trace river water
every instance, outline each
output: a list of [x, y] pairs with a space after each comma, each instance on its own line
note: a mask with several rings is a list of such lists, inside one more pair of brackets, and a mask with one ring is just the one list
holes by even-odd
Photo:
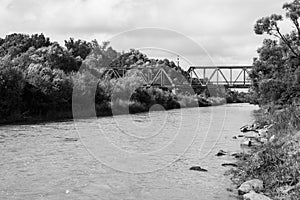
[[[231, 138], [239, 133], [239, 127], [253, 121], [251, 112], [258, 107], [246, 104], [232, 104], [222, 106], [184, 109], [165, 111], [158, 111], [134, 115], [123, 115], [94, 119], [90, 119], [30, 125], [13, 125], [0, 127], [0, 199], [40, 200], [44, 199], [55, 200], [68, 199], [72, 200], [107, 199], [122, 199], [131, 200], [148, 199], [171, 200], [175, 199], [222, 200], [237, 199], [234, 195], [226, 189], [235, 187], [231, 184], [229, 177], [223, 174], [230, 168], [222, 167], [222, 163], [235, 161], [230, 156], [216, 157], [215, 155], [220, 149], [234, 153], [241, 150], [239, 141]], [[192, 171], [188, 169], [192, 166], [200, 166], [208, 170], [207, 172]]]

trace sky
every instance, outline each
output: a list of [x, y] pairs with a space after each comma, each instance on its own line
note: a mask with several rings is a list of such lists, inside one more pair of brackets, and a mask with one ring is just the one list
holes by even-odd
[[251, 65], [253, 57], [257, 56], [256, 51], [261, 44], [265, 36], [254, 35], [253, 28], [255, 21], [261, 17], [275, 13], [283, 14], [282, 6], [287, 0], [0, 0], [0, 37], [16, 32], [29, 34], [42, 33], [53, 41], [57, 41], [62, 44], [64, 40], [72, 37], [89, 41], [96, 38], [98, 42], [111, 41], [112, 47], [120, 51], [126, 51], [132, 48], [140, 49], [151, 57], [167, 57], [173, 60], [179, 55], [181, 61], [193, 65], [213, 64], [218, 65]]

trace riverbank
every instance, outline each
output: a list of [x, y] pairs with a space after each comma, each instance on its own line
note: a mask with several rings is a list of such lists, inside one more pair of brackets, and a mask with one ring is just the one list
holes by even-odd
[[[149, 112], [150, 108], [157, 103], [158, 103], [166, 110], [178, 109], [192, 107], [205, 107], [222, 105], [226, 104], [226, 98], [214, 97], [204, 98], [200, 96], [196, 95], [178, 95], [180, 96], [175, 96], [171, 99], [165, 96], [161, 96], [160, 101], [154, 101], [147, 103], [149, 104], [138, 102], [131, 102], [125, 105], [117, 105], [120, 107], [126, 109], [121, 109], [117, 112], [112, 113], [111, 104], [109, 103], [105, 103], [99, 104], [95, 103], [95, 110], [97, 117], [103, 117], [117, 115], [127, 114], [128, 110], [130, 114], [134, 114], [138, 113]], [[6, 119], [0, 119], [0, 125], [12, 125], [33, 124], [49, 122], [59, 122], [64, 121], [73, 120], [73, 114], [71, 109], [68, 111], [63, 111], [47, 113], [46, 115], [32, 115], [34, 116], [26, 115], [16, 115]], [[92, 116], [83, 116], [83, 118], [90, 117]], [[67, 106], [71, 108], [71, 105]]]
[[[244, 153], [241, 157], [237, 158], [237, 168], [231, 171], [233, 176], [232, 181], [239, 187], [249, 180], [260, 180], [264, 187], [256, 188], [257, 189], [250, 188], [250, 190], [255, 190], [255, 192], [263, 194], [275, 200], [284, 200], [289, 199], [293, 200], [300, 199], [300, 126], [300, 109], [296, 106], [290, 106], [281, 108], [267, 107], [262, 108], [254, 113], [256, 121], [252, 127], [252, 131], [257, 133], [257, 136], [252, 139], [259, 141], [256, 145], [251, 147], [251, 149], [248, 153]], [[244, 191], [239, 193], [243, 195]], [[250, 198], [244, 196], [244, 199]]]

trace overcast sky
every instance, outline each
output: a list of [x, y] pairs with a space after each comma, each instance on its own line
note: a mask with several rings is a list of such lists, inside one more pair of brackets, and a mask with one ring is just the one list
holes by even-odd
[[[178, 54], [188, 59], [192, 59], [191, 63], [200, 65], [205, 52], [215, 64], [251, 64], [254, 56], [264, 37], [255, 35], [253, 31], [253, 25], [258, 18], [275, 13], [282, 13], [282, 6], [285, 0], [0, 0], [1, 4], [0, 11], [0, 38], [10, 33], [17, 32], [32, 34], [32, 33], [43, 33], [54, 41], [63, 43], [64, 39], [71, 37], [87, 40], [96, 39], [100, 42], [107, 40], [112, 40], [112, 46], [119, 50], [127, 50], [132, 47], [136, 48], [148, 46], [160, 48]], [[196, 48], [191, 47], [188, 42], [183, 42], [187, 37], [201, 46], [205, 50], [201, 51]], [[160, 31], [148, 29], [131, 31], [143, 27], [158, 27]], [[117, 35], [121, 33], [122, 38]], [[164, 44], [159, 46], [156, 44]]]

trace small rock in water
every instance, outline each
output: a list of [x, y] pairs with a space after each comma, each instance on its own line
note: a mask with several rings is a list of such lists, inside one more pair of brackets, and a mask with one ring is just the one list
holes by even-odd
[[228, 166], [237, 167], [237, 164], [235, 163], [223, 163], [222, 166]]
[[258, 125], [253, 124], [251, 125], [245, 125], [240, 128], [240, 131], [243, 132], [253, 131], [258, 132], [257, 130], [258, 126]]
[[223, 156], [228, 154], [228, 152], [221, 150], [215, 155], [218, 156]]
[[240, 130], [241, 132], [245, 132], [249, 129], [249, 125], [245, 125], [241, 127]]
[[79, 141], [78, 140], [78, 138], [65, 138], [64, 141], [71, 142]]
[[207, 172], [209, 170], [204, 169], [199, 166], [193, 166], [189, 169], [191, 170], [200, 171], [204, 172]]
[[237, 139], [237, 136], [233, 136], [232, 140], [233, 139]]

